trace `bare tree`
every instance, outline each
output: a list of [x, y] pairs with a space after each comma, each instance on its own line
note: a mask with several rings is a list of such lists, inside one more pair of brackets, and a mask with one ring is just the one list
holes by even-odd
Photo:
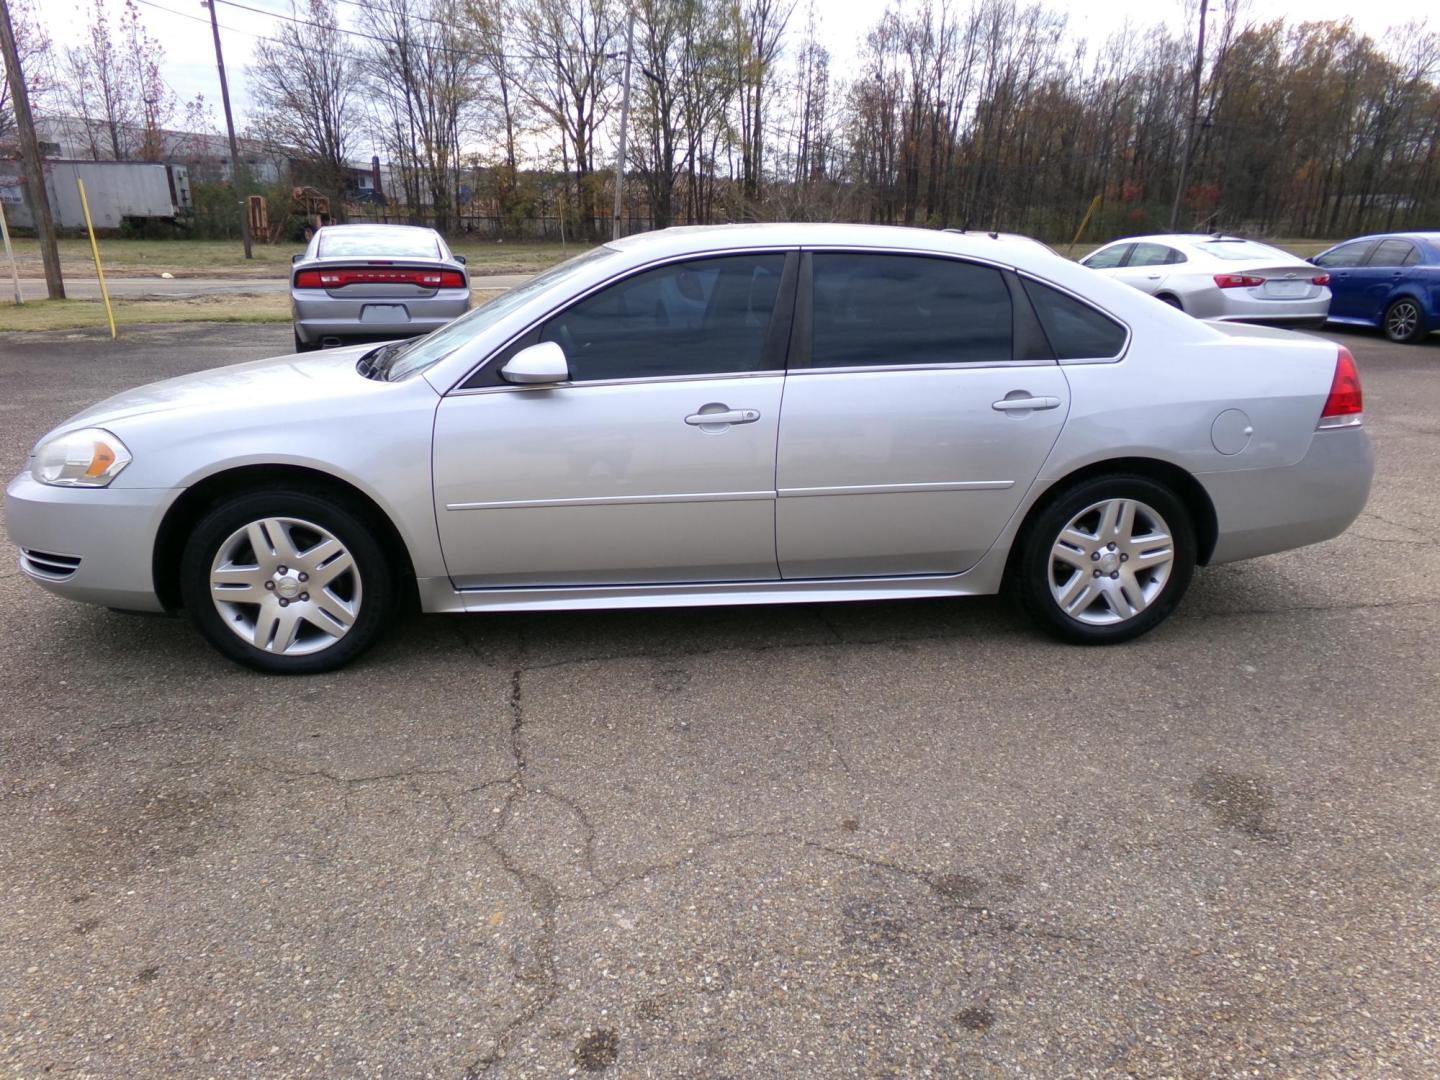
[[165, 152], [164, 131], [173, 118], [177, 105], [176, 96], [162, 76], [165, 53], [160, 43], [148, 33], [135, 0], [124, 0], [124, 9], [121, 16], [122, 64], [126, 70], [128, 87], [133, 99], [128, 110], [137, 121], [135, 153], [141, 160], [160, 161]]
[[132, 150], [132, 133], [137, 117], [134, 110], [133, 75], [118, 45], [105, 0], [91, 0], [83, 44], [66, 49], [63, 83], [67, 106], [72, 113], [85, 120], [92, 157], [127, 160]]
[[766, 137], [765, 121], [767, 104], [774, 89], [775, 67], [781, 51], [785, 30], [797, 0], [745, 0], [738, 12], [738, 42], [739, 90], [743, 196], [752, 203], [758, 203], [761, 197]]
[[[20, 69], [24, 74], [32, 111], [42, 112], [54, 90], [52, 71], [52, 41], [36, 17], [31, 0], [12, 0], [10, 11]], [[15, 118], [10, 97], [9, 83], [5, 73], [3, 59], [0, 59], [0, 141], [10, 141], [15, 135]]]
[[340, 196], [345, 191], [347, 163], [360, 117], [356, 96], [358, 64], [344, 48], [334, 0], [305, 0], [303, 8], [292, 1], [293, 21], [284, 23], [273, 39], [262, 39], [256, 49], [254, 62], [248, 69], [249, 84], [257, 111], [253, 124], [255, 132], [271, 146], [296, 151], [316, 164], [319, 185]]

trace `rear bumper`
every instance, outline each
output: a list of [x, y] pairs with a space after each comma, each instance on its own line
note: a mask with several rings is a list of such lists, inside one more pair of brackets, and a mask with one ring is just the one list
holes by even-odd
[[[81, 489], [54, 487], [36, 482], [26, 471], [15, 478], [6, 489], [4, 503], [7, 529], [11, 542], [22, 549], [19, 561], [21, 572], [47, 590], [73, 600], [129, 610], [158, 612], [164, 610], [154, 588], [153, 561], [155, 538], [164, 513], [183, 489]], [[78, 560], [78, 564], [70, 574], [55, 571]], [[25, 555], [26, 550], [45, 554], [33, 560]]]
[[1305, 456], [1296, 465], [1205, 474], [1197, 477], [1214, 503], [1218, 524], [1218, 540], [1209, 564], [1213, 565], [1282, 551], [1330, 539], [1343, 533], [1361, 513], [1368, 499], [1374, 468], [1373, 450], [1363, 427], [1317, 431]]
[[1322, 326], [1327, 317], [1331, 301], [1330, 290], [1326, 288], [1320, 290], [1321, 295], [1303, 299], [1262, 299], [1251, 295], [1252, 289], [1209, 289], [1183, 297], [1185, 310], [1196, 318], [1223, 321], [1249, 322], [1280, 326]]
[[465, 313], [469, 309], [470, 297], [469, 289], [441, 290], [431, 297], [400, 297], [342, 298], [329, 296], [324, 290], [291, 290], [292, 316], [296, 333], [304, 343], [317, 343], [327, 338], [348, 339], [372, 339], [419, 336], [437, 329]]

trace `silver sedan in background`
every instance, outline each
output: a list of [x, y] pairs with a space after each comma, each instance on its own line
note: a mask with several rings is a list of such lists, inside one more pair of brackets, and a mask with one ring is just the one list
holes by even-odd
[[293, 257], [291, 295], [296, 352], [349, 343], [411, 337], [426, 334], [465, 313], [470, 303], [469, 279], [464, 258], [453, 254], [436, 230], [409, 226], [359, 224], [325, 226], [316, 232], [304, 253]]
[[1083, 265], [1177, 307], [1196, 318], [1255, 323], [1294, 328], [1318, 328], [1325, 324], [1331, 301], [1328, 274], [1294, 255], [1257, 241], [1222, 235], [1177, 234], [1130, 237], [1105, 245], [1082, 260]]
[[426, 611], [480, 613], [947, 597], [995, 593], [1008, 584], [1038, 624], [1067, 642], [1123, 642], [1155, 627], [1178, 605], [1196, 566], [1244, 559], [1335, 537], [1362, 511], [1373, 473], [1358, 374], [1345, 348], [1309, 335], [1197, 321], [1025, 241], [993, 235], [847, 225], [769, 224], [675, 229], [623, 239], [574, 258], [420, 340], [258, 361], [145, 386], [89, 408], [42, 437], [6, 493], [5, 518], [24, 573], [40, 586], [81, 601], [148, 611], [182, 608], [225, 655], [262, 670], [291, 673], [331, 670], [375, 640], [406, 593]]

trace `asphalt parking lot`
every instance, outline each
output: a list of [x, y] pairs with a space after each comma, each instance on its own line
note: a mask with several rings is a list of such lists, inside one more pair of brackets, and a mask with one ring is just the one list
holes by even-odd
[[[1322, 546], [1201, 572], [1178, 616], [1131, 646], [1089, 651], [1049, 643], [998, 600], [410, 619], [353, 669], [310, 679], [266, 678], [229, 665], [178, 619], [138, 619], [59, 601], [24, 580], [5, 553], [0, 575], [0, 1072], [18, 1076], [853, 1077], [1064, 1076], [1436, 1076], [1440, 1065], [1440, 338], [1409, 348], [1357, 333], [1341, 337], [1360, 361], [1379, 470], [1370, 508], [1346, 536]], [[134, 383], [287, 350], [289, 326], [129, 329], [117, 345], [94, 334], [0, 335], [0, 464], [13, 471], [36, 436], [82, 406]]]

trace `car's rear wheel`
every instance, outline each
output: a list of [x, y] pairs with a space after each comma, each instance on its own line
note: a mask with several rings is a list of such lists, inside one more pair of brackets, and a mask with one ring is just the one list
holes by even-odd
[[319, 342], [305, 342], [298, 333], [298, 331], [294, 331], [294, 338], [295, 352], [298, 353], [318, 350], [321, 346]]
[[1107, 475], [1084, 480], [1056, 496], [1032, 521], [1023, 538], [1015, 584], [1023, 609], [1045, 629], [1062, 640], [1082, 644], [1108, 644], [1132, 639], [1154, 628], [1174, 610], [1187, 588], [1193, 572], [1196, 548], [1192, 518], [1181, 500], [1157, 481], [1137, 475]]
[[375, 640], [392, 612], [395, 594], [393, 575], [381, 547], [361, 518], [337, 501], [314, 494], [295, 492], [257, 492], [239, 496], [216, 507], [199, 522], [184, 550], [180, 570], [181, 595], [192, 621], [211, 644], [231, 659], [264, 672], [306, 674], [332, 670], [352, 660]]
[[1176, 297], [1170, 294], [1160, 294], [1157, 298], [1166, 304], [1172, 307], [1183, 311], [1183, 307], [1180, 300]]
[[1399, 298], [1387, 308], [1383, 322], [1383, 330], [1390, 340], [1399, 343], [1416, 343], [1426, 336], [1424, 315], [1418, 303], [1411, 298]]

